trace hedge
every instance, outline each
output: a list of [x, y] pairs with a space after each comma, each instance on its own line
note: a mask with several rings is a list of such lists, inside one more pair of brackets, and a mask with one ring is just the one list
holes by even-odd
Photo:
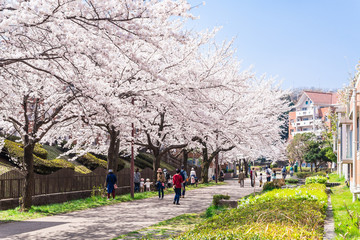
[[101, 167], [105, 169], [107, 168], [107, 161], [100, 159], [96, 157], [93, 154], [87, 153], [86, 154], [78, 158], [77, 161], [92, 171], [99, 167]]
[[[41, 174], [49, 174], [60, 169], [65, 168], [69, 168], [73, 169], [75, 168], [74, 164], [62, 159], [49, 160], [43, 159], [35, 155], [33, 156], [34, 160], [34, 172]], [[3, 151], [9, 158], [9, 160], [19, 167], [23, 160], [24, 155], [24, 151], [22, 147], [23, 145], [20, 143], [13, 142], [8, 140], [5, 140], [5, 144], [3, 150]]]
[[48, 153], [46, 149], [45, 150], [41, 144], [36, 144], [34, 150], [34, 155], [35, 155], [40, 158], [45, 159], [47, 159], [48, 155]]
[[[125, 163], [123, 159], [119, 157], [117, 161], [117, 171], [118, 171], [122, 170], [125, 166]], [[90, 153], [93, 155], [97, 158], [103, 160], [107, 162], [107, 155], [102, 154]]]
[[327, 178], [322, 176], [312, 176], [314, 177], [310, 177], [306, 178], [305, 183], [306, 184], [311, 184], [315, 183], [324, 184], [327, 182]]
[[326, 172], [298, 172], [294, 174], [299, 178], [305, 179], [305, 178], [313, 176], [326, 176]]
[[299, 180], [298, 179], [288, 178], [290, 179], [286, 179], [285, 182], [291, 184], [295, 184], [299, 182]]

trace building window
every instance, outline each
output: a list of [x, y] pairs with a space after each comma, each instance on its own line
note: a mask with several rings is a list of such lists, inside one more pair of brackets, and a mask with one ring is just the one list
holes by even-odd
[[308, 109], [306, 108], [302, 108], [302, 111], [306, 111]]
[[293, 133], [294, 131], [294, 129], [291, 129], [290, 132]]
[[306, 101], [305, 104], [308, 105], [308, 101]]

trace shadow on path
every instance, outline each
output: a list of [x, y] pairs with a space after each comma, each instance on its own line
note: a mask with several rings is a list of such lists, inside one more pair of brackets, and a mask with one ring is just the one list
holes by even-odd
[[187, 191], [185, 198], [180, 199], [180, 205], [173, 205], [174, 194], [166, 195], [163, 200], [159, 200], [157, 197], [127, 202], [81, 211], [20, 222], [0, 224], [0, 238], [5, 239], [87, 239], [109, 239], [150, 226], [156, 223], [187, 213], [196, 213], [205, 211], [210, 205], [214, 194], [226, 194], [230, 195], [232, 200], [238, 199], [251, 193], [255, 190], [250, 187], [249, 179], [245, 183], [245, 188], [240, 188], [236, 180], [227, 180], [227, 185], [214, 186]]

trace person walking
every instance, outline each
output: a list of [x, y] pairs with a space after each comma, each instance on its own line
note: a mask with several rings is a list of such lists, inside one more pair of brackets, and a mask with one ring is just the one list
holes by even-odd
[[277, 176], [276, 171], [275, 169], [273, 172], [273, 180], [278, 178], [276, 176], [276, 174]]
[[181, 175], [183, 180], [182, 187], [183, 191], [182, 189], [182, 195], [183, 199], [185, 197], [186, 185], [187, 175], [184, 165], [181, 168], [180, 175]]
[[178, 169], [176, 169], [176, 173], [173, 177], [173, 187], [175, 191], [175, 195], [174, 199], [173, 204], [180, 205], [179, 200], [181, 195], [181, 191], [183, 180], [182, 176], [180, 174], [180, 170]]
[[139, 171], [139, 168], [136, 168], [136, 170], [134, 174], [134, 187], [135, 185], [134, 190], [135, 192], [139, 192], [140, 190], [141, 175]]
[[292, 165], [290, 167], [290, 176], [293, 177], [294, 171], [294, 169]]
[[165, 179], [165, 189], [170, 187], [168, 183], [169, 183], [170, 178], [170, 174], [166, 171], [168, 170], [164, 168], [163, 172]]
[[251, 187], [254, 187], [255, 185], [255, 179], [257, 176], [257, 172], [256, 174], [255, 168], [251, 168], [253, 169], [250, 171]]
[[196, 175], [196, 173], [193, 167], [192, 166], [190, 173], [190, 179], [191, 185], [192, 185], [196, 184], [197, 187]]
[[266, 170], [265, 170], [267, 182], [270, 182], [271, 180], [271, 171], [269, 167], [266, 167]]
[[110, 192], [112, 195], [113, 199], [115, 199], [115, 189], [117, 181], [116, 175], [114, 174], [112, 169], [109, 169], [108, 172], [108, 174], [106, 178], [107, 194], [107, 199], [110, 200]]
[[244, 187], [244, 183], [245, 175], [243, 171], [242, 170], [239, 172], [238, 181], [240, 183], [240, 187]]
[[164, 197], [165, 180], [165, 177], [161, 168], [158, 168], [157, 173], [157, 188], [158, 186], [159, 199], [163, 199]]
[[262, 187], [263, 182], [262, 173], [260, 173], [259, 182], [259, 187]]
[[282, 178], [285, 180], [287, 174], [287, 170], [285, 165], [282, 170]]

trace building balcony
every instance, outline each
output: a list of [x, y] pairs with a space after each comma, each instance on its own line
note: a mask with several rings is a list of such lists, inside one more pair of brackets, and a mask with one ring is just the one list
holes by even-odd
[[295, 131], [291, 133], [292, 135], [293, 136], [299, 133], [299, 134], [308, 133], [313, 133], [318, 136], [320, 136], [322, 134], [323, 130], [309, 130], [303, 131], [299, 130], [301, 131]]
[[305, 111], [297, 111], [296, 114], [297, 117], [308, 116], [313, 116], [313, 112], [314, 114], [313, 110], [307, 110]]
[[308, 126], [312, 126], [314, 121], [312, 120], [306, 120], [302, 121], [297, 121], [296, 124], [297, 127]]
[[292, 136], [293, 136], [297, 134], [309, 133], [313, 133], [313, 131], [311, 130], [307, 131], [300, 131], [292, 132]]

